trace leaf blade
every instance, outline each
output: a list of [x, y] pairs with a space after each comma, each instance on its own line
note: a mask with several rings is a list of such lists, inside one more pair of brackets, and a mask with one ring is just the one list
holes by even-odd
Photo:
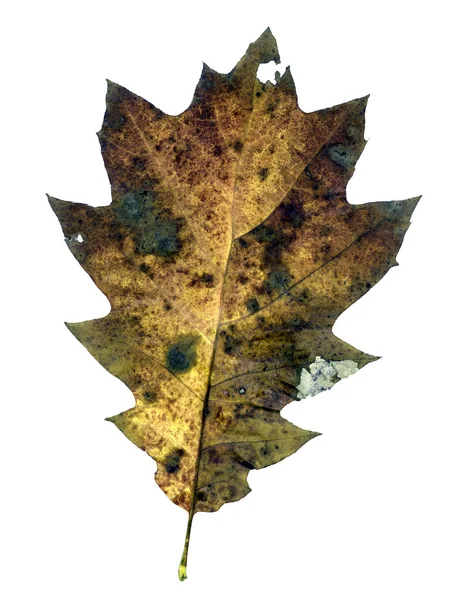
[[275, 38], [267, 29], [229, 74], [219, 74], [205, 64], [190, 107], [178, 116], [171, 116], [119, 85], [108, 81], [106, 114], [98, 136], [112, 191], [112, 204], [102, 208], [48, 198], [62, 226], [69, 249], [112, 304], [108, 316], [67, 326], [73, 334], [110, 373], [120, 379], [134, 394], [136, 406], [107, 419], [157, 462], [156, 481], [170, 499], [190, 513], [179, 576], [186, 579], [186, 563], [193, 516], [198, 511], [217, 511], [224, 503], [239, 500], [248, 494], [247, 472], [279, 462], [319, 434], [298, 428], [280, 416], [281, 409], [292, 401], [323, 390], [376, 359], [337, 338], [331, 331], [337, 316], [374, 286], [394, 264], [418, 198], [351, 206], [346, 199], [346, 187], [365, 144], [363, 123], [367, 97], [308, 114], [299, 109], [295, 87], [289, 68], [275, 84], [258, 82], [256, 75], [259, 64], [280, 59]]

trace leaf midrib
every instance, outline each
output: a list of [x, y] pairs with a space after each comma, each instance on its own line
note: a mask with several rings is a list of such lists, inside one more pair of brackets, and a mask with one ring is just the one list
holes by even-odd
[[[190, 531], [196, 503], [196, 489], [199, 477], [201, 457], [203, 450], [202, 444], [204, 435], [204, 431], [207, 414], [207, 408], [210, 394], [212, 374], [214, 367], [220, 329], [223, 324], [221, 320], [223, 312], [223, 302], [227, 273], [234, 241], [232, 215], [233, 217], [234, 201], [236, 196], [239, 172], [244, 153], [245, 145], [247, 141], [250, 130], [255, 104], [254, 86], [253, 85], [252, 106], [244, 132], [243, 145], [237, 160], [237, 165], [232, 194], [231, 209], [231, 220], [230, 225], [231, 239], [226, 262], [225, 270], [220, 293], [218, 322], [216, 327], [211, 360], [208, 372], [207, 385], [206, 393], [204, 399], [198, 446], [194, 482], [187, 531], [188, 537]], [[301, 174], [311, 163], [325, 145], [332, 137], [343, 123], [346, 117], [346, 113], [344, 115], [326, 138], [319, 145], [316, 151], [310, 158], [308, 162], [302, 166], [297, 175], [275, 208], [267, 215], [262, 220], [263, 223], [281, 203], [293, 187]], [[218, 127], [221, 127], [217, 118]]]

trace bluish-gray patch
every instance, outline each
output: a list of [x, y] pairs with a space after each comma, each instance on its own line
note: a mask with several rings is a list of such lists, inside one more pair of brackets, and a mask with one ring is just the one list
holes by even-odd
[[182, 245], [180, 232], [184, 224], [184, 219], [175, 217], [169, 208], [163, 205], [158, 193], [147, 189], [141, 189], [125, 194], [118, 205], [114, 208], [117, 217], [121, 224], [131, 229], [135, 238], [137, 252], [141, 254], [151, 254], [163, 257], [169, 257], [180, 252]]

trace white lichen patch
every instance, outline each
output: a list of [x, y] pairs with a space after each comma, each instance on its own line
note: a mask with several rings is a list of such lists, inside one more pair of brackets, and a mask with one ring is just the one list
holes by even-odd
[[354, 360], [332, 361], [326, 360], [319, 356], [317, 356], [315, 361], [309, 365], [309, 371], [303, 367], [300, 377], [300, 381], [297, 387], [298, 391], [298, 398], [302, 399], [307, 397], [316, 395], [331, 388], [334, 384], [358, 371], [358, 365]]

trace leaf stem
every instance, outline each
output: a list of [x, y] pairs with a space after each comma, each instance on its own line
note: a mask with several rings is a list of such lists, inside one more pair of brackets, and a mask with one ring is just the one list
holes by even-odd
[[179, 567], [178, 574], [180, 581], [184, 581], [187, 577], [187, 562], [189, 543], [190, 539], [190, 535], [194, 513], [191, 509], [189, 514], [185, 539], [183, 551]]
[[[207, 389], [203, 408], [199, 442], [195, 474], [193, 491], [188, 519], [183, 552], [180, 563], [178, 572], [180, 581], [184, 581], [187, 577], [186, 569], [188, 552], [192, 523], [195, 512], [196, 500], [196, 491], [198, 484], [202, 447], [202, 443], [205, 423], [207, 415], [207, 406], [211, 388], [210, 383], [209, 382]], [[210, 367], [209, 378], [211, 373], [216, 349], [214, 344]]]

